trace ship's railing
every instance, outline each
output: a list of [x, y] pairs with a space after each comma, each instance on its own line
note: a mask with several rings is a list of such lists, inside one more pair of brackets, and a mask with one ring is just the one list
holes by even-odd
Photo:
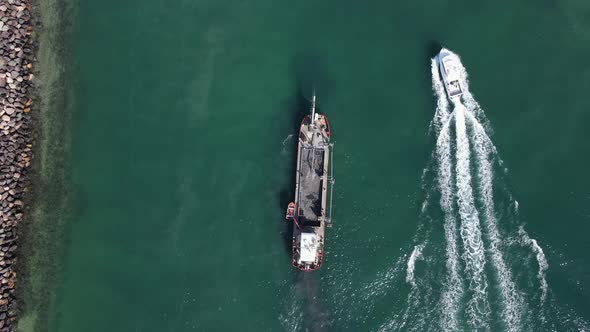
[[333, 155], [333, 151], [334, 143], [330, 143], [328, 148], [329, 150], [330, 165], [330, 169], [327, 178], [327, 182], [328, 188], [327, 190], [329, 197], [326, 216], [325, 217], [325, 222], [328, 227], [332, 227], [332, 216], [333, 194], [333, 189], [335, 181], [333, 168], [334, 166]]

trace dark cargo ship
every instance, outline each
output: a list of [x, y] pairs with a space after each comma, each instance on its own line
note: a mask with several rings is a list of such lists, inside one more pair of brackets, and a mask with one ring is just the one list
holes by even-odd
[[298, 269], [306, 271], [319, 269], [322, 264], [324, 249], [324, 235], [326, 226], [331, 227], [332, 191], [334, 180], [332, 176], [333, 167], [332, 158], [333, 144], [330, 143], [330, 128], [327, 116], [315, 112], [315, 94], [312, 100], [311, 115], [306, 115], [302, 120], [299, 131], [295, 194], [295, 200], [288, 205], [286, 219], [293, 221], [292, 258], [292, 265]]

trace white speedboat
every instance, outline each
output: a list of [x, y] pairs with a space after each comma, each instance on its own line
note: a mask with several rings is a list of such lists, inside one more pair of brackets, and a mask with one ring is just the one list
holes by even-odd
[[442, 48], [437, 57], [438, 59], [439, 69], [444, 82], [444, 86], [448, 96], [451, 100], [455, 99], [459, 99], [463, 93], [463, 89], [460, 83], [461, 65], [459, 57], [445, 48]]

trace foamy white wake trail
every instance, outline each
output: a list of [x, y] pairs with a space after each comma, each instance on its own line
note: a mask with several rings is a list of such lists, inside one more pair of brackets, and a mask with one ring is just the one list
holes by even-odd
[[489, 329], [488, 324], [490, 310], [487, 295], [487, 280], [484, 272], [485, 258], [478, 213], [475, 207], [470, 170], [470, 153], [465, 121], [464, 108], [460, 103], [456, 103], [455, 111], [456, 137], [456, 184], [457, 190], [456, 194], [461, 222], [460, 231], [464, 249], [463, 255], [465, 263], [465, 269], [469, 278], [469, 289], [471, 293], [471, 298], [468, 303], [466, 311], [469, 317], [469, 322], [473, 328], [480, 328]]
[[[486, 119], [482, 109], [471, 93], [469, 89], [469, 83], [468, 76], [467, 72], [465, 68], [460, 61], [458, 64], [460, 72], [460, 83], [464, 90], [462, 96], [463, 101], [462, 103], [466, 109], [473, 113], [480, 123], [484, 123], [484, 127], [488, 127]], [[450, 51], [448, 51], [456, 56], [460, 59], [458, 55]]]
[[437, 98], [437, 107], [433, 121], [435, 132], [435, 137], [437, 137], [435, 155], [438, 167], [437, 176], [437, 184], [441, 194], [440, 205], [444, 214], [444, 228], [446, 247], [446, 268], [448, 273], [443, 285], [442, 295], [440, 301], [441, 313], [440, 326], [443, 331], [459, 331], [458, 320], [458, 313], [460, 309], [460, 302], [464, 293], [462, 282], [459, 273], [459, 256], [456, 221], [454, 215], [452, 200], [452, 186], [451, 181], [452, 169], [450, 124], [452, 117], [443, 84], [439, 72], [438, 64], [436, 59], [431, 59], [432, 88]]
[[539, 268], [537, 276], [539, 280], [540, 284], [541, 292], [541, 304], [545, 301], [547, 293], [548, 286], [547, 282], [545, 278], [545, 272], [548, 268], [548, 264], [542, 249], [538, 244], [536, 240], [529, 237], [527, 233], [522, 226], [519, 229], [519, 233], [521, 236], [524, 245], [528, 245], [535, 254]]
[[447, 121], [443, 127], [436, 144], [436, 155], [438, 162], [438, 186], [441, 193], [440, 202], [441, 207], [444, 213], [444, 229], [446, 244], [446, 266], [448, 273], [447, 278], [443, 285], [443, 291], [441, 299], [442, 316], [441, 317], [441, 328], [445, 331], [455, 331], [459, 330], [457, 319], [461, 299], [464, 292], [461, 280], [459, 274], [459, 253], [456, 235], [457, 231], [453, 210], [451, 176], [452, 172], [451, 155], [451, 143], [449, 122]]
[[406, 278], [406, 282], [410, 283], [413, 286], [415, 286], [414, 275], [415, 264], [416, 260], [422, 258], [422, 251], [424, 244], [415, 246], [409, 258], [407, 263]]
[[489, 240], [489, 250], [491, 257], [492, 265], [495, 270], [503, 304], [502, 315], [508, 331], [520, 331], [522, 312], [527, 310], [523, 306], [524, 304], [516, 289], [511, 272], [506, 265], [501, 250], [501, 238], [498, 229], [494, 210], [493, 195], [493, 172], [491, 161], [488, 159], [495, 154], [495, 148], [486, 134], [484, 129], [474, 116], [466, 111], [466, 115], [473, 128], [473, 139], [474, 149], [476, 153], [478, 178], [479, 182], [479, 194], [482, 199], [483, 205], [483, 214], [485, 218], [485, 227]]

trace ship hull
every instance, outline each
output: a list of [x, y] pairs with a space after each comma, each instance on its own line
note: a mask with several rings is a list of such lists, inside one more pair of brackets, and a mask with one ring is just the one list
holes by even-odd
[[330, 128], [326, 115], [316, 114], [314, 122], [309, 114], [303, 118], [299, 130], [296, 174], [295, 195], [294, 201], [290, 203], [287, 212], [287, 219], [293, 220], [292, 255], [292, 266], [304, 271], [318, 270], [323, 263], [324, 243], [324, 236], [327, 223], [332, 222], [328, 197], [332, 193], [328, 191], [331, 181], [331, 176], [329, 170], [331, 153], [330, 134]]

